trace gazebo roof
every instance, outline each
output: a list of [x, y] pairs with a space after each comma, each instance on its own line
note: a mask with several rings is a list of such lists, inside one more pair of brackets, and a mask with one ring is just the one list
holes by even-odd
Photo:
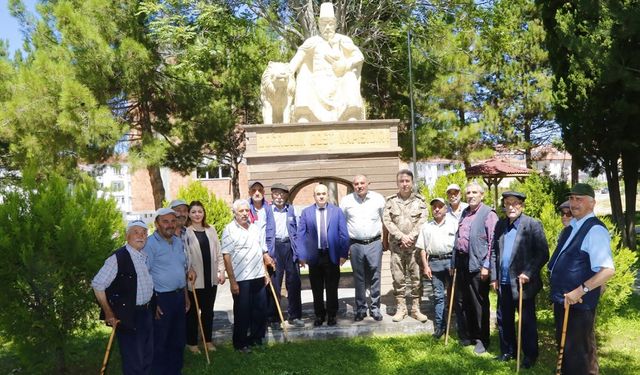
[[514, 166], [500, 159], [493, 158], [467, 168], [465, 170], [467, 177], [497, 177], [501, 178], [508, 177], [525, 177], [533, 172], [531, 169]]

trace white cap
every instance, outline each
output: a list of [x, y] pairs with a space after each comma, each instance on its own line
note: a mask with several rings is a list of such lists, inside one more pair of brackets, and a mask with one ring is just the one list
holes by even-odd
[[148, 230], [148, 227], [145, 222], [139, 219], [135, 219], [137, 220], [128, 221], [126, 229], [127, 231], [131, 228], [135, 226], [136, 226], [146, 229], [144, 230]]
[[448, 192], [450, 190], [455, 190], [460, 191], [461, 189], [459, 185], [454, 183], [455, 184], [451, 184], [446, 188], [446, 192]]
[[178, 216], [176, 212], [173, 209], [169, 208], [161, 208], [156, 211], [155, 218], [159, 217], [164, 215], [171, 214], [175, 215], [176, 217]]
[[172, 209], [179, 206], [182, 205], [188, 206], [188, 205], [184, 200], [180, 199], [176, 199], [172, 201], [171, 201], [168, 207]]
[[319, 18], [328, 18], [335, 19], [333, 4], [334, 3], [328, 2], [326, 2], [321, 4], [320, 9]]

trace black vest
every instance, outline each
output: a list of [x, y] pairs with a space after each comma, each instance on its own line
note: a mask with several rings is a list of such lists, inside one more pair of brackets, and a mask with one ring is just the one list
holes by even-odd
[[117, 319], [120, 320], [119, 327], [129, 329], [135, 329], [135, 312], [137, 288], [137, 276], [133, 262], [125, 246], [115, 251], [118, 266], [118, 270], [115, 278], [110, 285], [105, 291], [109, 305], [110, 305]]
[[[598, 225], [605, 226], [600, 220], [595, 217], [591, 217], [585, 221], [564, 251], [560, 252], [572, 231], [572, 227], [569, 226], [562, 231], [560, 235], [557, 247], [548, 265], [549, 271], [553, 270], [550, 281], [551, 287], [551, 293], [550, 297], [553, 303], [564, 304], [564, 294], [570, 292], [590, 278], [596, 273], [592, 271], [588, 253], [581, 251], [581, 245], [588, 232], [593, 226]], [[590, 291], [582, 297], [583, 303], [572, 305], [572, 308], [583, 310], [595, 310], [599, 301], [600, 293], [600, 286]]]

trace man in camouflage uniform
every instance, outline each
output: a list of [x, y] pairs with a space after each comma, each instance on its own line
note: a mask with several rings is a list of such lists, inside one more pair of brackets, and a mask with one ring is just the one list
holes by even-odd
[[[421, 258], [420, 252], [415, 246], [416, 240], [422, 224], [427, 220], [427, 208], [423, 197], [413, 192], [413, 173], [405, 168], [397, 172], [397, 185], [399, 190], [397, 194], [387, 197], [383, 215], [383, 222], [389, 233], [389, 247], [391, 251], [391, 269], [397, 309], [392, 319], [395, 323], [401, 321], [407, 316], [406, 297], [406, 289], [409, 288], [412, 299], [411, 317], [424, 323], [428, 318], [420, 312], [420, 302], [422, 294], [420, 266]], [[406, 279], [407, 275], [411, 279], [408, 286]]]

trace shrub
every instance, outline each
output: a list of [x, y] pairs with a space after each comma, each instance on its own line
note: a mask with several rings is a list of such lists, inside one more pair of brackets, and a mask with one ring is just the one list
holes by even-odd
[[564, 181], [545, 175], [533, 173], [522, 182], [515, 181], [510, 185], [510, 189], [527, 194], [525, 213], [530, 216], [538, 218], [541, 216], [544, 205], [550, 203], [552, 207], [556, 207], [566, 200], [566, 194], [569, 190], [568, 184]]
[[26, 172], [23, 180], [2, 195], [0, 210], [0, 293], [0, 334], [11, 341], [27, 373], [65, 373], [65, 364], [69, 362], [69, 345], [74, 332], [95, 325], [96, 305], [90, 282], [104, 260], [121, 242], [121, 238], [113, 233], [123, 233], [123, 221], [114, 201], [97, 198], [95, 181], [88, 178], [73, 184], [56, 175], [36, 180], [32, 174]]
[[221, 236], [225, 226], [233, 220], [233, 214], [228, 204], [223, 200], [218, 198], [212, 193], [199, 181], [195, 181], [185, 186], [180, 188], [176, 198], [185, 200], [188, 204], [194, 200], [199, 200], [203, 205], [206, 211], [207, 217], [207, 221], [210, 225], [214, 226], [219, 236]]

